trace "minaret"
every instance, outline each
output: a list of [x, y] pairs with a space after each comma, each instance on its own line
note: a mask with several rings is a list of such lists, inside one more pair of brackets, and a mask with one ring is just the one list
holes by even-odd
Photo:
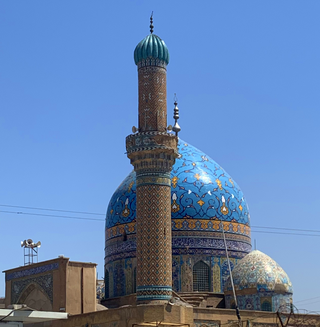
[[169, 53], [164, 41], [153, 33], [153, 24], [151, 16], [150, 34], [139, 43], [134, 52], [134, 57], [138, 70], [139, 100], [138, 111], [139, 128], [133, 127], [133, 133], [126, 138], [127, 155], [136, 173], [137, 192], [136, 197], [137, 258], [137, 303], [157, 303], [166, 302], [172, 297], [172, 250], [171, 227], [171, 183], [170, 176], [171, 170], [177, 156], [177, 136], [167, 133], [166, 75], [166, 68], [169, 61]]

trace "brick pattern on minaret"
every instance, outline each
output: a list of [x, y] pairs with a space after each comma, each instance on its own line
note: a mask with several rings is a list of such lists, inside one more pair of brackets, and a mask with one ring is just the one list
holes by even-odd
[[126, 138], [127, 154], [136, 171], [137, 191], [136, 225], [137, 229], [137, 303], [153, 303], [167, 301], [172, 297], [172, 249], [171, 226], [171, 187], [170, 172], [177, 156], [177, 137], [172, 134], [167, 133], [166, 75], [166, 63], [159, 59], [150, 59], [139, 61], [138, 68], [139, 96], [139, 122], [138, 133], [130, 135]]
[[167, 118], [166, 87], [166, 68], [150, 66], [148, 67], [142, 67], [138, 70], [139, 96], [139, 132], [148, 131], [166, 131], [167, 125]]

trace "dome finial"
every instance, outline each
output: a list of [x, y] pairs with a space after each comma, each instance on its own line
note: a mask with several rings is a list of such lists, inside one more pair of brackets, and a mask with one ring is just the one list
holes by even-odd
[[153, 11], [152, 11], [150, 19], [150, 32], [152, 35], [153, 31], [153, 27], [154, 29], [153, 22]]
[[181, 129], [178, 123], [179, 115], [179, 110], [177, 104], [178, 104], [177, 101], [177, 97], [175, 92], [174, 97], [174, 106], [175, 104], [174, 111], [174, 115], [173, 117], [175, 121], [175, 123], [172, 129], [175, 133], [177, 137], [178, 135], [178, 133]]

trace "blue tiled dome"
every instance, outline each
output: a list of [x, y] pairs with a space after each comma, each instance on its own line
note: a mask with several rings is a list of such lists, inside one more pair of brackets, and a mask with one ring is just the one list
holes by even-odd
[[[242, 259], [238, 263], [233, 269], [232, 273], [234, 284], [236, 290], [255, 289], [259, 292], [266, 292], [270, 291], [278, 293], [292, 293], [292, 285], [288, 276], [282, 268], [271, 258], [267, 255], [257, 250], [255, 250], [248, 254]], [[232, 291], [230, 279], [229, 278], [225, 285], [225, 291]]]
[[[177, 159], [171, 173], [172, 184], [171, 189], [172, 219], [179, 218], [191, 218], [212, 221], [219, 220], [243, 224], [249, 226], [250, 218], [247, 203], [242, 192], [236, 183], [225, 170], [214, 161], [202, 152], [181, 140], [180, 139], [178, 144], [181, 157]], [[136, 210], [136, 192], [135, 173], [133, 170], [120, 185], [111, 198], [108, 208], [106, 222], [106, 228], [110, 228], [119, 224], [123, 224], [131, 222], [135, 220]], [[172, 228], [175, 229], [175, 223]]]
[[167, 47], [165, 43], [161, 38], [154, 34], [151, 34], [147, 36], [136, 46], [134, 53], [134, 58], [136, 66], [142, 59], [152, 58], [157, 59], [158, 59], [165, 62], [167, 65], [169, 62], [169, 52]]
[[[221, 228], [225, 230], [225, 235], [232, 267], [251, 250], [250, 227], [250, 218], [247, 203], [241, 190], [232, 178], [214, 161], [201, 151], [179, 139], [178, 148], [180, 156], [176, 161], [171, 173], [171, 206], [172, 228], [172, 266], [173, 290], [187, 292], [195, 288], [193, 284], [192, 267], [198, 263], [211, 271], [212, 277], [212, 282], [208, 282], [206, 291], [222, 293], [225, 281], [228, 277], [228, 265]], [[133, 170], [125, 179], [117, 189], [111, 198], [107, 211], [105, 237], [105, 275], [109, 279], [108, 287], [109, 297], [120, 296], [134, 292], [136, 260], [136, 175]]]
[[[232, 271], [232, 275], [239, 309], [246, 310], [260, 310], [277, 312], [280, 307], [282, 312], [286, 312], [290, 311], [290, 304], [292, 300], [293, 291], [291, 282], [288, 276], [282, 268], [271, 258], [262, 252], [255, 250], [248, 254], [237, 263]], [[230, 278], [228, 278], [225, 283], [224, 289], [226, 308], [231, 308], [235, 305]]]

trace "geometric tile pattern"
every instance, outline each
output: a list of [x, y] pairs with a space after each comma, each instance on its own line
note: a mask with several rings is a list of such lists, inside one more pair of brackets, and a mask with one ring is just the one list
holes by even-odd
[[137, 283], [137, 301], [150, 300], [157, 300], [170, 299], [172, 286], [171, 235], [170, 189], [170, 185], [167, 186], [154, 184], [155, 185], [142, 185], [137, 188]]
[[151, 66], [143, 67], [138, 69], [139, 97], [139, 132], [152, 131], [159, 131], [163, 132], [166, 131], [167, 125], [167, 113], [166, 90], [166, 68]]
[[6, 273], [5, 277], [6, 281], [13, 280], [11, 279], [16, 279], [33, 275], [43, 273], [49, 271], [54, 270], [59, 268], [59, 263], [56, 262], [56, 263], [49, 264], [20, 271], [16, 272], [8, 273]]

